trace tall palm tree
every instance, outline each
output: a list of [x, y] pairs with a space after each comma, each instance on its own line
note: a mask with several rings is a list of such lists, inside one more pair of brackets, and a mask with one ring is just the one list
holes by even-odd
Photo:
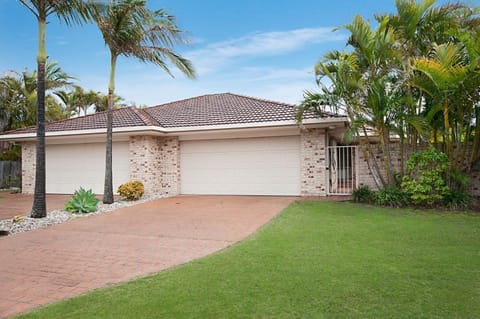
[[79, 0], [61, 1], [63, 0], [19, 0], [19, 2], [29, 10], [35, 17], [38, 23], [38, 38], [37, 61], [37, 128], [36, 167], [34, 200], [31, 213], [31, 218], [41, 218], [46, 216], [46, 198], [45, 200], [46, 186], [45, 151], [45, 65], [47, 60], [46, 47], [46, 32], [47, 18], [52, 15], [56, 16], [68, 25], [74, 23], [80, 23], [89, 19], [89, 8], [83, 1]]
[[98, 6], [94, 18], [110, 51], [110, 77], [108, 91], [106, 160], [105, 179], [103, 203], [113, 203], [112, 146], [112, 130], [116, 64], [119, 56], [132, 57], [136, 58], [142, 62], [149, 62], [155, 64], [172, 76], [167, 60], [189, 78], [195, 78], [195, 73], [190, 61], [173, 52], [174, 45], [186, 43], [181, 31], [176, 24], [174, 17], [167, 14], [162, 10], [152, 11], [146, 7], [147, 1], [141, 0], [111, 0], [108, 5], [102, 7]]

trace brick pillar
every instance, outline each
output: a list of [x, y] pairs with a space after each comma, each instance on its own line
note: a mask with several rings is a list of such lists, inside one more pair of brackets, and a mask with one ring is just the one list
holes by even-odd
[[130, 164], [130, 179], [140, 181], [143, 183], [145, 190], [145, 194], [148, 195], [156, 194], [161, 192], [160, 179], [159, 151], [160, 147], [159, 138], [151, 136], [131, 136], [129, 142]]
[[27, 194], [34, 194], [35, 181], [36, 161], [36, 142], [22, 142], [21, 146], [22, 150], [22, 193]]
[[179, 141], [177, 137], [132, 136], [129, 143], [130, 153], [130, 179], [140, 181], [144, 184], [145, 194], [150, 195], [155, 194], [178, 195], [180, 190], [179, 177]]
[[178, 137], [165, 137], [161, 139], [160, 148], [160, 161], [161, 181], [161, 185], [162, 193], [165, 194], [174, 196], [180, 194], [180, 143]]
[[326, 183], [326, 138], [324, 129], [306, 129], [301, 131], [301, 158], [302, 162], [301, 167], [301, 196], [327, 196]]

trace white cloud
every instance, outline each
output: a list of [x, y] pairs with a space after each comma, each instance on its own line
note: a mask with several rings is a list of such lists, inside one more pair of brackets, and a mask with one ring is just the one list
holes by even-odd
[[[248, 68], [236, 70], [230, 70], [220, 75], [207, 76], [197, 80], [191, 80], [180, 77], [173, 79], [154, 71], [138, 73], [133, 76], [129, 74], [119, 74], [117, 78], [116, 92], [128, 101], [133, 101], [138, 104], [155, 105], [177, 100], [207, 94], [228, 92], [241, 94], [295, 104], [301, 101], [304, 89], [315, 90], [316, 86], [308, 67], [299, 69], [259, 68]], [[102, 83], [107, 79], [94, 81], [91, 77], [89, 83]], [[104, 84], [98, 87], [106, 86]]]
[[[173, 67], [174, 79], [160, 69], [128, 59], [121, 59], [117, 68], [116, 85], [116, 93], [124, 98], [137, 104], [155, 105], [186, 98], [207, 94], [229, 92], [270, 99], [294, 104], [301, 101], [304, 90], [313, 90], [318, 89], [315, 83], [312, 56], [307, 54], [313, 51], [317, 51], [319, 47], [309, 47], [313, 44], [333, 41], [340, 42], [345, 40], [345, 36], [339, 33], [332, 33], [330, 28], [310, 28], [279, 32], [258, 33], [248, 35], [238, 38], [206, 45], [202, 48], [183, 55], [191, 59], [199, 73], [198, 80], [188, 80], [177, 70]], [[79, 77], [91, 88], [105, 92], [108, 81], [108, 65], [105, 64], [103, 73], [95, 75], [91, 74]], [[268, 57], [268, 63], [264, 59], [256, 60], [263, 57]]]
[[323, 27], [317, 28], [306, 28], [284, 31], [267, 32], [250, 34], [242, 37], [225, 41], [210, 44], [203, 48], [188, 52], [184, 55], [192, 60], [198, 71], [202, 75], [215, 71], [236, 59], [269, 56], [277, 56], [293, 52], [304, 48], [309, 45], [321, 43], [346, 40], [346, 36], [342, 33], [332, 32], [332, 28]]
[[241, 69], [241, 72], [249, 75], [250, 81], [264, 82], [265, 81], [272, 81], [276, 82], [281, 81], [289, 81], [301, 79], [305, 79], [306, 77], [310, 77], [313, 81], [313, 67], [299, 68], [284, 68], [262, 67], [248, 67]]

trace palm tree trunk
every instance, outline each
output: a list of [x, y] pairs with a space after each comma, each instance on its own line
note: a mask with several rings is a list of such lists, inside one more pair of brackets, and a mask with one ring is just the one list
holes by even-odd
[[[452, 133], [450, 129], [449, 114], [449, 107], [447, 98], [445, 96], [444, 111], [443, 110], [444, 118], [444, 128], [446, 133], [445, 136], [445, 152], [449, 159], [452, 160], [453, 144], [453, 140], [451, 137], [451, 133], [453, 136], [453, 131]], [[456, 169], [456, 163], [452, 163], [452, 169]]]
[[36, 169], [35, 180], [34, 199], [31, 214], [31, 218], [41, 218], [46, 217], [46, 184], [45, 137], [45, 78], [46, 50], [46, 17], [39, 16], [38, 21], [38, 43], [37, 66], [37, 122], [36, 155]]
[[[474, 128], [474, 134], [470, 153], [469, 158], [469, 164], [467, 169], [467, 173], [470, 173], [472, 168], [473, 163], [477, 160], [480, 147], [480, 125], [476, 124]], [[475, 119], [475, 123], [480, 123], [480, 113], [477, 109], [474, 112]]]
[[[365, 138], [364, 142], [362, 138], [358, 138], [362, 146], [362, 143], [365, 150], [364, 155], [367, 161], [367, 165], [371, 173], [376, 186], [379, 189], [385, 188], [386, 184], [384, 179], [381, 174], [378, 164], [376, 160], [375, 155], [372, 149], [372, 145], [368, 137], [368, 134], [366, 130], [365, 126], [363, 126], [363, 133]], [[359, 136], [358, 133], [357, 131], [357, 136]]]
[[111, 58], [110, 71], [110, 79], [108, 91], [107, 125], [106, 155], [105, 179], [104, 186], [104, 190], [103, 203], [110, 204], [114, 202], [113, 189], [112, 155], [113, 143], [113, 103], [115, 84], [115, 79], [116, 55], [112, 54]]
[[387, 186], [392, 186], [394, 183], [394, 177], [392, 163], [391, 154], [390, 139], [389, 135], [390, 135], [389, 131], [384, 127], [382, 130], [381, 143], [382, 149], [384, 153], [385, 168], [385, 172], [387, 180]]

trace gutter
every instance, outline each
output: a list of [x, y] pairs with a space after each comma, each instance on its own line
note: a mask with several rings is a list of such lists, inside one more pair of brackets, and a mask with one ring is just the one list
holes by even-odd
[[[168, 128], [157, 126], [140, 126], [113, 128], [113, 134], [123, 133], [142, 132], [151, 133], [147, 135], [179, 135], [183, 133], [203, 132], [226, 131], [230, 130], [249, 129], [276, 128], [298, 127], [299, 128], [322, 127], [339, 126], [344, 127], [348, 121], [347, 117], [340, 117], [336, 118], [308, 119], [299, 124], [296, 120], [268, 122], [248, 123], [223, 125], [212, 125]], [[102, 135], [106, 133], [106, 128], [100, 129], [76, 130], [46, 132], [46, 137], [57, 137], [80, 136]], [[9, 134], [0, 135], [0, 141], [27, 141], [36, 139], [36, 132], [31, 133]]]

